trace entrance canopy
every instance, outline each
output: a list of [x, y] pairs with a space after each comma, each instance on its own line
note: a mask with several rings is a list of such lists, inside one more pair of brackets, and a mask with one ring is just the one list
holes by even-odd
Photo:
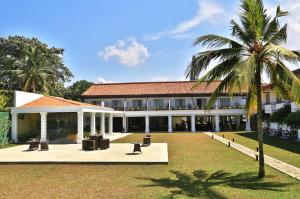
[[15, 94], [15, 103], [16, 107], [11, 107], [12, 123], [12, 140], [18, 143], [18, 114], [22, 114], [39, 113], [41, 118], [40, 117], [41, 125], [41, 141], [47, 141], [47, 113], [77, 113], [77, 143], [80, 143], [83, 138], [84, 124], [84, 113], [90, 113], [91, 128], [91, 134], [95, 134], [95, 123], [96, 114], [100, 112], [101, 118], [101, 132], [105, 137], [105, 115], [109, 116], [109, 133], [112, 133], [112, 127], [113, 115], [118, 117], [123, 116], [123, 112], [119, 111], [115, 111], [111, 108], [100, 106], [69, 100], [63, 98], [50, 96], [45, 96], [31, 93], [16, 91]]

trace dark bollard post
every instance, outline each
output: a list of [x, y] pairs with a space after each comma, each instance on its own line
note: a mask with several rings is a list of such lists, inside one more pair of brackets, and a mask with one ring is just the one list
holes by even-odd
[[213, 133], [211, 137], [213, 140], [214, 136]]
[[258, 154], [255, 154], [255, 158], [257, 162], [258, 160]]
[[224, 138], [225, 137], [223, 133], [222, 137]]
[[232, 142], [235, 142], [235, 140], [236, 139], [232, 138]]
[[259, 148], [257, 146], [256, 149], [257, 153], [259, 150]]
[[230, 147], [230, 142], [228, 142], [228, 147]]

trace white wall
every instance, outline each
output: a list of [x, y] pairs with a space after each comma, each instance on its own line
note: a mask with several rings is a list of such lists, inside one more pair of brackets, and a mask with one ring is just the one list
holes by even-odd
[[18, 107], [23, 105], [40, 98], [44, 96], [40, 94], [38, 94], [32, 93], [20, 91], [15, 91], [14, 94], [14, 107]]

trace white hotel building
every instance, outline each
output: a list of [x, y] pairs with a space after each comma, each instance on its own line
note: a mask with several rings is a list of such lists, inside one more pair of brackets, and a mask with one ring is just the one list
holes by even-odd
[[250, 121], [246, 118], [244, 107], [246, 100], [244, 94], [238, 94], [234, 96], [230, 96], [225, 92], [217, 100], [213, 108], [207, 111], [206, 107], [209, 97], [219, 84], [220, 80], [209, 85], [203, 84], [193, 89], [194, 81], [175, 81], [171, 82], [143, 82], [121, 83], [114, 83], [94, 84], [88, 90], [81, 95], [85, 103], [89, 103], [100, 106], [112, 108], [123, 113], [122, 117], [113, 117], [113, 130], [117, 132], [161, 132], [188, 131], [192, 132], [201, 131], [215, 131], [238, 130], [250, 130]]

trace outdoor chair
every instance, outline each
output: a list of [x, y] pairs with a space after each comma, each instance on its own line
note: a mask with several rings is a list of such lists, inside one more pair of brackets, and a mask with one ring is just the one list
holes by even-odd
[[49, 149], [48, 142], [40, 142], [40, 150], [43, 151], [48, 151]]
[[141, 147], [140, 143], [134, 143], [134, 146], [133, 153], [138, 152], [142, 153], [141, 148]]
[[149, 146], [151, 143], [151, 137], [144, 137], [143, 140], [143, 145], [141, 146]]
[[106, 149], [110, 147], [110, 140], [108, 139], [101, 139], [100, 144], [100, 150], [102, 150]]
[[96, 150], [96, 142], [95, 140], [85, 139], [86, 140], [82, 140], [82, 150], [87, 151], [91, 151]]
[[103, 138], [103, 136], [99, 134], [94, 134], [96, 135], [92, 135], [88, 138], [91, 140], [95, 140], [96, 144], [96, 147], [97, 149], [100, 148], [100, 143]]
[[28, 147], [27, 151], [31, 151], [38, 150], [39, 146], [39, 140], [35, 139], [30, 139], [32, 140], [28, 141], [29, 145], [29, 149]]
[[282, 138], [286, 139], [290, 139], [292, 137], [292, 133], [291, 132], [287, 130], [283, 130], [282, 133]]

